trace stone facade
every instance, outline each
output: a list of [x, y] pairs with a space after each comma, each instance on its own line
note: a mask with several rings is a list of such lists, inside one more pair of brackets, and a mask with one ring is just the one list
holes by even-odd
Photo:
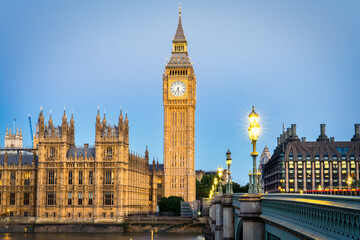
[[35, 218], [36, 223], [46, 223], [50, 222], [65, 223], [111, 223], [122, 222], [125, 216], [137, 214], [147, 214], [155, 211], [158, 201], [163, 195], [163, 169], [160, 164], [149, 165], [149, 155], [147, 147], [144, 156], [129, 151], [129, 119], [120, 112], [118, 125], [108, 125], [104, 114], [102, 121], [98, 111], [95, 127], [95, 144], [93, 148], [86, 144], [82, 147], [75, 147], [75, 122], [72, 115], [69, 123], [64, 110], [61, 126], [55, 126], [51, 117], [46, 125], [42, 110], [38, 119], [34, 141], [34, 149], [26, 151], [19, 149], [4, 149], [0, 151], [0, 184], [1, 192], [0, 212], [9, 216]]
[[181, 12], [180, 10], [177, 30], [173, 40], [172, 54], [169, 61], [166, 65], [163, 77], [163, 93], [164, 115], [164, 158], [165, 194], [166, 197], [174, 195], [183, 197], [184, 201], [194, 201], [196, 196], [195, 173], [195, 117], [196, 95], [196, 79], [193, 67], [187, 52], [187, 41], [183, 31], [181, 19]]
[[12, 134], [12, 131], [10, 127], [10, 131], [6, 130], [5, 139], [5, 148], [22, 148], [23, 146], [23, 140], [22, 131], [20, 131], [20, 133], [18, 128], [15, 134], [15, 128], [14, 130], [14, 134]]

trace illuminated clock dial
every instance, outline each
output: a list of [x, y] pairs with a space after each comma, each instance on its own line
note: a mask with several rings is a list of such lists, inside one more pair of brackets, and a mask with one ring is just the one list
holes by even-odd
[[185, 92], [186, 91], [186, 87], [184, 83], [180, 81], [176, 81], [171, 84], [170, 90], [173, 95], [177, 97], [178, 97], [182, 96]]

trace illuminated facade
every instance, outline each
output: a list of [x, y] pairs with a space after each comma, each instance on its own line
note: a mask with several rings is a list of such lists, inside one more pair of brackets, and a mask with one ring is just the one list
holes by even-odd
[[65, 223], [78, 222], [122, 222], [125, 216], [137, 214], [147, 214], [155, 211], [158, 201], [163, 195], [163, 170], [161, 164], [149, 165], [149, 154], [147, 148], [143, 156], [129, 151], [129, 119], [120, 112], [118, 125], [108, 125], [104, 114], [102, 121], [98, 111], [95, 127], [95, 147], [89, 147], [87, 143], [82, 147], [75, 147], [75, 122], [72, 115], [69, 123], [64, 110], [61, 126], [55, 126], [51, 117], [46, 125], [42, 110], [38, 119], [34, 141], [34, 149], [29, 150], [19, 149], [4, 149], [0, 151], [0, 213], [13, 217], [32, 219], [38, 223], [55, 222]]
[[193, 66], [188, 56], [187, 45], [187, 41], [183, 31], [181, 19], [181, 8], [180, 8], [178, 25], [176, 33], [173, 39], [172, 54], [169, 61], [166, 65], [163, 77], [163, 93], [164, 115], [164, 158], [165, 194], [166, 197], [174, 195], [183, 197], [184, 201], [194, 201], [196, 196], [195, 173], [195, 118], [196, 96], [196, 79]]
[[351, 188], [347, 182], [350, 177], [352, 181], [359, 180], [360, 137], [360, 124], [355, 124], [355, 134], [350, 141], [335, 141], [335, 137], [328, 138], [325, 132], [325, 124], [321, 124], [321, 133], [316, 141], [307, 141], [303, 137], [301, 141], [296, 134], [296, 125], [294, 124], [278, 138], [278, 144], [271, 158], [264, 167], [263, 172], [265, 191], [270, 192], [280, 192], [293, 193], [312, 190], [339, 190]]

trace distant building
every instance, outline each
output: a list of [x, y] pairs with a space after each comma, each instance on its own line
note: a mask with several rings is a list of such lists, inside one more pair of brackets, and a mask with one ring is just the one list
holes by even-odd
[[350, 141], [336, 141], [332, 136], [329, 140], [325, 132], [325, 124], [321, 124], [321, 133], [316, 141], [307, 141], [303, 137], [301, 141], [296, 134], [296, 125], [292, 124], [290, 128], [278, 138], [278, 144], [272, 156], [268, 162], [264, 167], [263, 172], [264, 184], [266, 192], [279, 192], [294, 193], [302, 191], [315, 190], [320, 189], [325, 190], [348, 189], [347, 179], [350, 177], [354, 180], [359, 180], [360, 138], [360, 124], [355, 124], [355, 134]]
[[[271, 158], [271, 154], [268, 147], [266, 145], [260, 157], [259, 167], [258, 168], [261, 174], [262, 177], [264, 173], [263, 170], [263, 169], [265, 165], [269, 160]], [[261, 177], [261, 187], [263, 193], [264, 191], [264, 179], [265, 178]]]
[[19, 133], [19, 129], [18, 128], [15, 134], [15, 128], [14, 130], [14, 134], [12, 134], [12, 131], [10, 127], [10, 133], [7, 128], [5, 138], [5, 148], [22, 148], [23, 146], [23, 138], [21, 128]]

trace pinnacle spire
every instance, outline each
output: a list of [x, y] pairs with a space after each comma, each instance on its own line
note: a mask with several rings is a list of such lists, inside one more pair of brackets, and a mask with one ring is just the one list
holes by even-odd
[[173, 39], [173, 42], [186, 42], [186, 38], [184, 34], [183, 27], [182, 29], [181, 13], [182, 8], [181, 7], [181, 2], [179, 5], [179, 20], [177, 30], [175, 35]]

